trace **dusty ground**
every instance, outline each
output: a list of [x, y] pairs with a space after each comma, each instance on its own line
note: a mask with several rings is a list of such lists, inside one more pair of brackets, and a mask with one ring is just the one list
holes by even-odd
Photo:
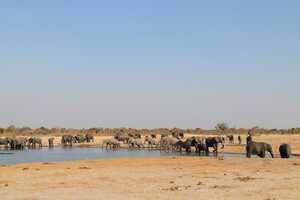
[[[126, 158], [111, 160], [87, 161], [78, 161], [55, 163], [25, 164], [6, 166], [0, 166], [0, 199], [9, 200], [64, 199], [98, 199], [115, 199], [166, 199], [179, 200], [184, 199], [227, 200], [263, 200], [300, 199], [300, 159], [283, 160], [279, 159], [239, 158], [225, 158], [181, 157], [161, 157], [159, 158]], [[283, 142], [291, 144], [294, 153], [300, 153], [300, 135], [263, 135], [254, 137], [254, 141], [264, 141], [272, 144], [274, 151], [278, 154], [278, 146]], [[223, 151], [230, 152], [244, 152], [244, 145], [227, 145]], [[95, 145], [100, 145], [105, 137], [96, 137]], [[55, 142], [57, 146], [60, 142], [60, 137], [56, 137]], [[43, 136], [43, 142], [47, 143], [48, 136]], [[245, 135], [242, 140], [245, 142]]]
[[87, 161], [76, 161], [56, 163], [25, 164], [0, 167], [0, 199], [8, 200], [65, 199], [71, 200], [84, 199], [106, 200], [111, 199], [117, 200], [132, 199], [161, 199], [180, 200], [184, 199], [235, 200], [287, 200], [291, 199], [300, 200], [300, 160], [262, 159], [254, 158], [250, 159], [242, 158], [224, 158], [226, 159], [191, 157], [162, 157], [158, 158], [126, 158], [111, 160]]

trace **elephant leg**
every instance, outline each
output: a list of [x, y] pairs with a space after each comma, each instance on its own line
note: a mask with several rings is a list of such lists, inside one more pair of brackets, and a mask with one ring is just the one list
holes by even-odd
[[[273, 154], [272, 150], [269, 150], [269, 152], [272, 158], [274, 158], [274, 154]], [[287, 155], [286, 157], [288, 157]]]
[[194, 147], [196, 148], [195, 152], [198, 153], [200, 151], [198, 147], [199, 146]]
[[209, 146], [206, 146], [206, 151], [205, 149], [206, 155], [207, 157], [209, 154]]
[[251, 154], [252, 154], [250, 150], [247, 150], [246, 156], [248, 157], [246, 158], [251, 158]]
[[216, 144], [213, 145], [214, 151], [212, 152], [217, 153], [218, 151], [218, 145]]
[[252, 146], [247, 145], [246, 148], [246, 154], [247, 158], [251, 158], [251, 157], [253, 150], [251, 147]]
[[266, 154], [265, 156], [265, 151], [263, 151], [259, 153], [258, 156], [262, 158], [265, 158]]

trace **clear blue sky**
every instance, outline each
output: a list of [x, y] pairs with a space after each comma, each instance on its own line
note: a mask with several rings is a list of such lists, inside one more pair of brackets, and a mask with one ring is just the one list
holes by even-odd
[[187, 1], [178, 0], [152, 1], [131, 0], [107, 1], [94, 0], [80, 1], [53, 0], [49, 1], [32, 0], [22, 1], [11, 0], [1, 2], [0, 13], [0, 127], [14, 124], [18, 126], [79, 127], [194, 127], [213, 128], [217, 122], [224, 121], [235, 127], [250, 127], [254, 126], [282, 128], [300, 126], [300, 11], [300, 1], [294, 0], [210, 1], [193, 0]]

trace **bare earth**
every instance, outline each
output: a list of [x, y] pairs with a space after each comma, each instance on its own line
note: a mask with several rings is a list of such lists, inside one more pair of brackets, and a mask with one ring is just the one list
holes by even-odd
[[[52, 163], [46, 163], [24, 164], [8, 166], [0, 166], [0, 199], [8, 200], [69, 199], [67, 200], [86, 199], [104, 200], [112, 199], [116, 200], [133, 199], [161, 199], [180, 200], [184, 199], [227, 200], [279, 200], [300, 199], [300, 159], [294, 159], [285, 160], [279, 159], [241, 158], [187, 157], [159, 157], [155, 158], [128, 158], [92, 161], [75, 161]], [[264, 141], [272, 144], [276, 154], [280, 143], [286, 142], [292, 145], [293, 153], [300, 153], [300, 135], [263, 135], [253, 137], [257, 141]], [[225, 146], [224, 152], [245, 152], [243, 145]], [[94, 145], [99, 145], [105, 137], [97, 137]], [[60, 139], [56, 137], [57, 145]], [[48, 137], [42, 138], [45, 142]]]
[[0, 183], [0, 195], [1, 199], [25, 200], [46, 199], [95, 199], [99, 200], [104, 199], [168, 199], [172, 200], [191, 199], [206, 199], [255, 200], [292, 199], [299, 200], [300, 196], [300, 161], [295, 159], [287, 160], [276, 159], [274, 160], [268, 159], [224, 158], [176, 157], [161, 157], [159, 158], [126, 158], [111, 160], [87, 161], [76, 161], [57, 163], [24, 164], [12, 166], [1, 166]]

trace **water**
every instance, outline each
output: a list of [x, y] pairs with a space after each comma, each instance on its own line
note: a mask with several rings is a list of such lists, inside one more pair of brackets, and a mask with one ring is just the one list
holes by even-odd
[[[78, 147], [66, 148], [57, 147], [52, 149], [45, 148], [41, 149], [28, 149], [21, 151], [4, 150], [0, 150], [0, 164], [15, 164], [22, 163], [45, 162], [51, 162], [73, 160], [91, 160], [108, 159], [124, 157], [146, 157], [169, 156], [199, 156], [194, 153], [189, 154], [177, 152], [176, 153], [172, 152], [169, 153], [167, 152], [144, 150], [124, 150], [124, 149], [116, 151], [107, 150], [99, 148], [82, 147]], [[219, 153], [218, 156], [231, 157], [245, 157], [245, 154], [233, 153]]]

